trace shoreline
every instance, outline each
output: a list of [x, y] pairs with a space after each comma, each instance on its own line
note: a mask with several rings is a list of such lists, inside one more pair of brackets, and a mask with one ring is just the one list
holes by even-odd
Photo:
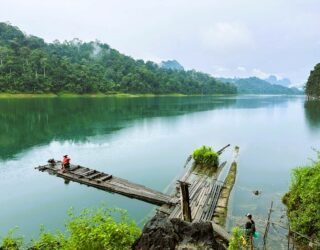
[[35, 93], [1, 93], [0, 91], [0, 99], [13, 98], [68, 98], [97, 98], [118, 97], [133, 97], [131, 98], [140, 97], [176, 97], [197, 96], [236, 96], [233, 94], [214, 94], [210, 95], [190, 94], [192, 95], [178, 93], [162, 94], [156, 94], [148, 93], [144, 94], [122, 93], [109, 93], [111, 94], [97, 93], [80, 94], [72, 93], [56, 93], [58, 94], [50, 93], [39, 93], [41, 94]]
[[146, 94], [123, 93], [89, 93], [85, 94], [69, 93], [63, 93], [65, 92], [59, 93], [10, 93], [0, 92], [0, 99], [7, 99], [12, 98], [16, 99], [41, 98], [96, 98], [119, 97], [131, 98], [144, 97], [178, 97], [199, 96], [197, 97], [206, 96], [226, 96], [230, 97], [235, 96], [285, 96], [289, 97], [296, 96], [305, 96], [303, 95], [295, 95], [277, 94], [279, 95], [271, 94], [210, 94], [206, 95], [198, 94], [184, 94], [178, 93], [162, 94], [144, 93]]

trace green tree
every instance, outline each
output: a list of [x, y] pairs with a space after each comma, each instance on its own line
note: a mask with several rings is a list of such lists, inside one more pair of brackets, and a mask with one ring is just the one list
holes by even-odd
[[308, 97], [311, 98], [319, 98], [320, 96], [320, 64], [319, 62], [310, 73], [308, 80], [305, 87], [305, 91]]
[[320, 153], [318, 152], [317, 160], [310, 165], [296, 168], [293, 170], [290, 188], [288, 194], [287, 192], [283, 198], [283, 202], [287, 205], [287, 212], [290, 224], [293, 231], [296, 231], [309, 236], [312, 238], [320, 239], [320, 204], [319, 200], [320, 194]]

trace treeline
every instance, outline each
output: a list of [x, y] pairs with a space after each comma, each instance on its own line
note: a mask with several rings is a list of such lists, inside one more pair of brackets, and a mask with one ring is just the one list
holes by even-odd
[[320, 63], [318, 64], [317, 64], [311, 72], [305, 87], [305, 92], [309, 98], [319, 98], [320, 96]]
[[82, 94], [99, 92], [106, 93], [143, 93], [166, 94], [170, 93], [193, 94], [233, 94], [237, 92], [236, 87], [228, 83], [223, 83], [206, 74], [194, 71], [165, 69], [150, 61], [136, 60], [120, 53], [106, 44], [97, 41], [88, 43], [75, 39], [71, 41], [47, 43], [41, 38], [25, 34], [17, 28], [6, 23], [0, 23], [0, 92], [49, 93], [69, 92]]

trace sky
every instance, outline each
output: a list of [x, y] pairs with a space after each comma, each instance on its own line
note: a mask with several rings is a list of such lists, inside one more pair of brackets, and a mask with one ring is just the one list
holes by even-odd
[[194, 69], [205, 72], [217, 77], [243, 77], [254, 76], [265, 78], [272, 74], [279, 78], [288, 77], [294, 85], [304, 84], [308, 77], [310, 71], [320, 60], [320, 0], [199, 0], [195, 1], [183, 0], [50, 0], [0, 0], [0, 22], [8, 22], [19, 27], [23, 32], [44, 38], [48, 43], [56, 39], [62, 41], [78, 38], [84, 41], [98, 40], [107, 44], [123, 53], [135, 58], [160, 62], [164, 60], [175, 59], [187, 69]]

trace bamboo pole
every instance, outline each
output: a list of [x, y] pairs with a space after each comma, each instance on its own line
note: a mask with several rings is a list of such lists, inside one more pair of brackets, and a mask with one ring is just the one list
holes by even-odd
[[267, 237], [270, 225], [270, 219], [272, 211], [273, 203], [273, 201], [271, 201], [271, 204], [268, 215], [267, 223], [263, 239], [263, 250], [264, 250], [268, 249], [266, 247]]

